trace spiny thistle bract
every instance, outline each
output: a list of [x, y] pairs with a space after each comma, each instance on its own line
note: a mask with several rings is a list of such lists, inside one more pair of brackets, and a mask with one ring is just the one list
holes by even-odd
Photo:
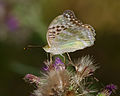
[[96, 88], [91, 88], [93, 87], [95, 82], [99, 82], [94, 78], [93, 74], [98, 67], [94, 64], [94, 61], [89, 57], [91, 56], [86, 56], [79, 59], [78, 60], [74, 62], [76, 63], [64, 64], [61, 60], [61, 59], [57, 57], [54, 62], [48, 62], [50, 61], [45, 62], [46, 67], [43, 68], [45, 72], [43, 75], [44, 76], [38, 77], [31, 74], [27, 74], [24, 78], [26, 80], [30, 82], [31, 83], [35, 83], [37, 87], [37, 88], [38, 89], [34, 90], [33, 95], [38, 96], [110, 96], [113, 91], [115, 91], [116, 87], [116, 86], [112, 84], [105, 87], [103, 91], [100, 91]]

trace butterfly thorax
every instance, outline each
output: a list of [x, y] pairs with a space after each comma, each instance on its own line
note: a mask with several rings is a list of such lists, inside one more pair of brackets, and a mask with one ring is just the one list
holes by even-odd
[[47, 52], [52, 54], [55, 55], [66, 53], [66, 51], [62, 49], [62, 48], [58, 46], [59, 47], [51, 46], [51, 47], [47, 45], [44, 47], [42, 48]]

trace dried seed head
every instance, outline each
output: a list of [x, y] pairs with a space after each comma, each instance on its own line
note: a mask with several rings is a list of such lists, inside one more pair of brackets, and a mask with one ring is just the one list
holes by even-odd
[[47, 74], [45, 78], [44, 76], [44, 79], [41, 79], [41, 83], [42, 82], [40, 86], [39, 85], [37, 90], [35, 90], [35, 95], [38, 96], [62, 96], [63, 93], [68, 89], [69, 85], [69, 75], [68, 75], [66, 70], [51, 70], [48, 72], [48, 76]]
[[91, 60], [90, 56], [84, 56], [86, 57], [82, 57], [81, 59], [77, 59], [79, 60], [75, 63], [76, 75], [77, 79], [78, 77], [78, 81], [80, 81], [86, 77], [87, 77], [93, 74], [93, 72], [98, 68], [92, 63], [94, 63], [92, 59]]

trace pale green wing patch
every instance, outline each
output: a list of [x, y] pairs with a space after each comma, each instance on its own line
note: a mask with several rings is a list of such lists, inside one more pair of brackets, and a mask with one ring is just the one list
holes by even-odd
[[56, 42], [54, 45], [54, 47], [62, 47], [60, 46], [65, 47], [69, 47], [70, 46], [75, 48], [76, 46], [76, 50], [78, 47], [78, 49], [82, 49], [89, 46], [93, 45], [95, 40], [93, 32], [91, 32], [91, 30], [87, 28], [81, 27], [71, 27], [65, 30], [61, 33], [59, 34], [61, 35], [56, 36], [56, 37], [54, 41], [55, 42]]

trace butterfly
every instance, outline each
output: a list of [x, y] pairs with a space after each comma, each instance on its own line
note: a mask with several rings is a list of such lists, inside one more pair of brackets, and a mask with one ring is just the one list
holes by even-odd
[[73, 52], [77, 50], [83, 49], [85, 48], [93, 45], [95, 40], [95, 31], [93, 27], [87, 24], [83, 24], [80, 20], [78, 20], [74, 14], [74, 12], [70, 10], [66, 10], [62, 15], [60, 15], [54, 19], [51, 23], [48, 28], [47, 35], [46, 34], [47, 38], [47, 43], [49, 44], [42, 48], [45, 50], [45, 51], [54, 55], [58, 55], [59, 54], [61, 55], [65, 53]]

